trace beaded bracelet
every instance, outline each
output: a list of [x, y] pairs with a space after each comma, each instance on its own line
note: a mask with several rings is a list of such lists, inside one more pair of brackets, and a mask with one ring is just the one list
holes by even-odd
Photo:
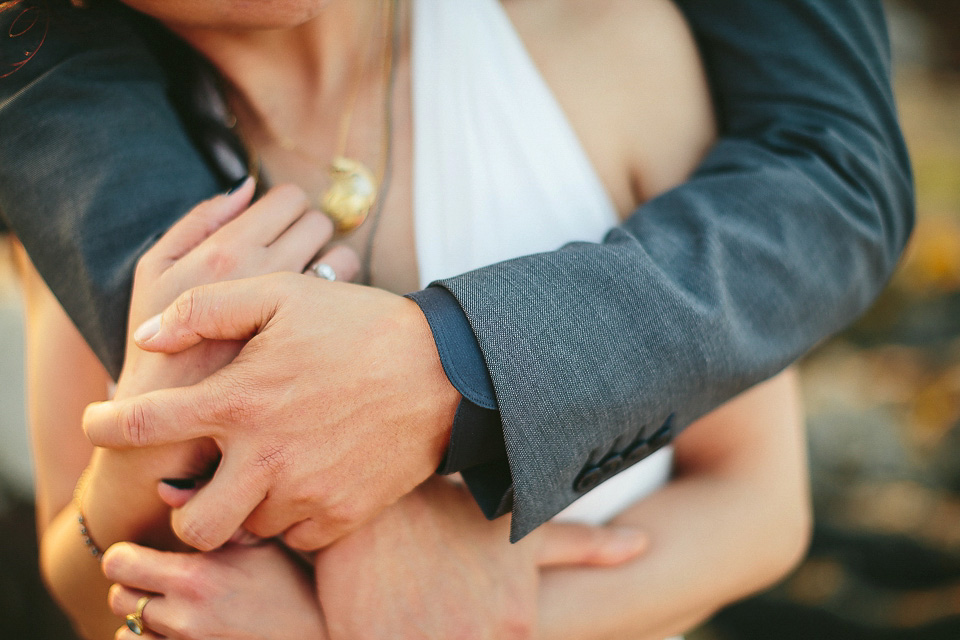
[[86, 547], [94, 559], [100, 561], [102, 558], [103, 553], [92, 539], [86, 526], [83, 514], [77, 507], [77, 520], [79, 527], [79, 531], [82, 537]]
[[79, 531], [86, 547], [92, 557], [96, 560], [101, 561], [103, 553], [93, 540], [86, 525], [85, 519], [81, 507], [81, 494], [86, 482], [88, 474], [88, 469], [85, 469], [81, 475], [75, 487], [73, 499], [77, 513], [77, 519]]

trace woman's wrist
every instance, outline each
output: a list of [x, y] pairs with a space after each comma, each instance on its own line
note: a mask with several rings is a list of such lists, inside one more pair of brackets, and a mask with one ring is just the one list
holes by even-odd
[[89, 467], [82, 472], [74, 490], [72, 505], [76, 511], [76, 516], [78, 531], [86, 549], [94, 560], [102, 561], [103, 549], [94, 541], [92, 532], [88, 529], [81, 502], [82, 497], [89, 479]]
[[97, 451], [89, 469], [78, 488], [75, 502], [83, 520], [84, 529], [92, 544], [101, 551], [117, 542], [157, 537], [156, 528], [165, 518], [165, 508], [156, 492], [156, 480], [132, 472], [134, 460], [124, 460], [125, 453]]

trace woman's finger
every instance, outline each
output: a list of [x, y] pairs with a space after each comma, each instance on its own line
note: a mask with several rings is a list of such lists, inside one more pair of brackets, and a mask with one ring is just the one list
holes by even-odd
[[101, 568], [105, 576], [113, 582], [119, 583], [128, 588], [150, 593], [167, 593], [177, 582], [181, 572], [181, 563], [176, 561], [179, 554], [161, 551], [126, 542], [122, 542], [113, 545], [104, 553]]
[[185, 505], [199, 490], [203, 483], [191, 478], [185, 478], [183, 479], [166, 479], [158, 483], [158, 494], [163, 502], [173, 509], [179, 508]]
[[342, 245], [337, 245], [309, 264], [304, 272], [315, 276], [330, 279], [328, 275], [331, 269], [336, 280], [348, 282], [356, 278], [361, 267], [359, 258], [352, 248]]
[[285, 271], [302, 272], [311, 260], [332, 238], [334, 231], [334, 225], [328, 217], [318, 211], [312, 210], [306, 212], [278, 237], [267, 249], [266, 267], [271, 271]]
[[112, 612], [124, 621], [128, 615], [135, 614], [141, 598], [145, 596], [149, 598], [141, 613], [141, 618], [143, 629], [143, 635], [136, 635], [126, 624], [118, 630], [115, 638], [165, 638], [170, 630], [165, 623], [168, 605], [166, 598], [161, 595], [147, 594], [141, 591], [128, 588], [119, 584], [113, 584], [110, 589], [108, 596], [108, 602]]
[[[137, 635], [125, 626], [119, 629], [114, 637], [117, 640], [165, 640], [169, 637], [156, 634], [146, 628], [142, 635]], [[178, 640], [175, 638], [170, 638], [170, 640]]]
[[310, 208], [309, 198], [301, 188], [291, 184], [277, 186], [271, 189], [240, 216], [231, 221], [213, 235], [228, 246], [251, 247], [268, 247]]
[[254, 194], [256, 182], [248, 176], [244, 181], [225, 194], [216, 196], [199, 204], [169, 229], [146, 254], [145, 258], [158, 260], [163, 269], [181, 258], [241, 213], [246, 210]]
[[543, 526], [541, 544], [537, 560], [540, 567], [569, 565], [586, 566], [612, 566], [632, 560], [642, 554], [649, 546], [648, 536], [642, 531], [636, 528], [617, 526], [599, 526], [572, 524], [549, 523]]
[[120, 584], [113, 584], [108, 593], [108, 604], [113, 614], [124, 619], [126, 615], [135, 612], [137, 600], [147, 594], [140, 591], [131, 589]]

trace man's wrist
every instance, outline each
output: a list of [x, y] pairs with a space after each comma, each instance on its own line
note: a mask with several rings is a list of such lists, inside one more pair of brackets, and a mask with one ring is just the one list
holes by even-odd
[[454, 297], [443, 288], [432, 286], [407, 296], [419, 305], [429, 325], [445, 375], [462, 396], [453, 420], [450, 443], [438, 472], [446, 474], [458, 472], [472, 467], [506, 459], [503, 432], [493, 386], [478, 342], [465, 315]]
[[430, 449], [432, 464], [431, 473], [440, 465], [449, 446], [455, 416], [462, 396], [446, 375], [429, 323], [418, 305], [412, 304], [410, 300], [404, 298], [403, 303], [412, 311], [413, 325], [412, 334], [422, 347], [418, 346], [416, 352], [423, 355], [424, 359], [428, 361], [426, 370], [419, 369], [422, 379], [419, 388], [423, 397], [408, 398], [407, 403], [424, 405], [427, 412], [425, 423], [431, 425], [430, 431], [424, 434], [425, 442]]

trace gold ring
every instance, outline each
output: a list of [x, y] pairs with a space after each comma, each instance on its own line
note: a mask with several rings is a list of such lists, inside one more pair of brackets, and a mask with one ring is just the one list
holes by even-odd
[[139, 636], [143, 634], [144, 630], [144, 624], [142, 616], [145, 607], [152, 598], [149, 596], [143, 596], [138, 600], [135, 613], [128, 614], [125, 619], [127, 627], [136, 635]]

